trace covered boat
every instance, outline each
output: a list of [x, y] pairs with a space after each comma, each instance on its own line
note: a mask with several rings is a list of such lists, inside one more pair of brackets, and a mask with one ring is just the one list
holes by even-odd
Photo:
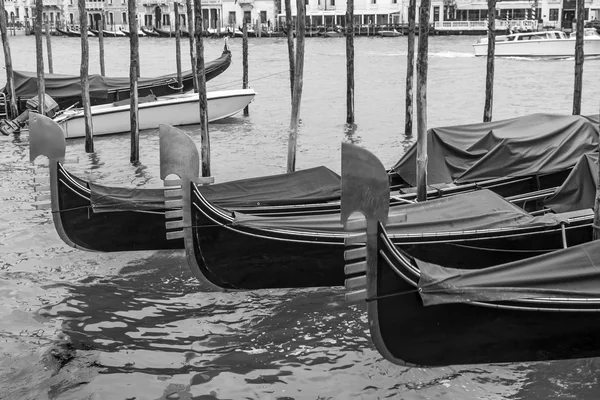
[[[342, 220], [352, 235], [347, 241], [345, 286], [351, 291], [346, 296], [349, 301], [366, 301], [370, 334], [377, 349], [387, 360], [400, 365], [433, 367], [446, 365], [556, 360], [600, 356], [600, 347], [596, 344], [600, 331], [600, 241], [591, 241], [591, 231], [586, 242], [572, 246], [565, 240], [563, 248], [527, 259], [487, 267], [466, 251], [463, 255], [467, 269], [448, 268], [448, 262], [444, 260], [437, 264], [417, 258], [395, 245], [390, 229], [390, 219], [399, 217], [387, 211], [386, 182], [365, 172], [365, 164], [344, 160], [345, 165], [352, 167], [342, 171], [343, 186], [349, 180], [351, 188], [342, 192]], [[362, 150], [361, 154], [375, 176], [385, 176], [385, 170], [375, 157]], [[584, 157], [580, 165], [581, 171], [590, 158]], [[413, 215], [409, 212], [403, 215], [408, 223]], [[362, 244], [358, 250], [353, 246], [357, 243]]]
[[[60, 236], [69, 244], [78, 243], [76, 247], [99, 251], [119, 251], [145, 249], [183, 248], [183, 234], [177, 226], [179, 222], [173, 220], [185, 210], [195, 210], [197, 217], [203, 220], [200, 204], [207, 203], [207, 209], [217, 208], [225, 218], [221, 220], [229, 227], [234, 211], [241, 219], [241, 214], [283, 216], [339, 214], [339, 178], [326, 169], [319, 168], [312, 171], [299, 171], [296, 176], [286, 174], [207, 186], [197, 185], [193, 179], [184, 188], [195, 195], [186, 196], [176, 206], [171, 204], [165, 193], [143, 189], [131, 189], [104, 187], [80, 180], [72, 176], [62, 164], [57, 163], [57, 171], [64, 175], [63, 179], [51, 180], [50, 190], [56, 193], [57, 202], [53, 206], [62, 217], [67, 215], [65, 204], [70, 204], [68, 216], [64, 221], [56, 217], [57, 230], [66, 232]], [[529, 210], [537, 210], [540, 206], [540, 199], [552, 193], [568, 174], [568, 169], [545, 175], [533, 175], [510, 178], [493, 179], [473, 184], [451, 185], [443, 189], [432, 189], [429, 193], [431, 199], [487, 187], [501, 195], [518, 192], [519, 196], [509, 198], [516, 204]], [[52, 141], [60, 136], [64, 147], [64, 134], [56, 124], [51, 121], [37, 124], [30, 132], [30, 143], [40, 136]], [[163, 128], [167, 130], [165, 145], [175, 140], [185, 143], [177, 152], [184, 154], [195, 152], [189, 159], [197, 157], [196, 146], [186, 134], [174, 128]], [[392, 204], [410, 204], [414, 199], [414, 193], [395, 194], [388, 200]], [[135, 237], [131, 234], [116, 235], [115, 232], [129, 232], [132, 222], [137, 226], [152, 226], [152, 235], [147, 235], [149, 229]], [[342, 277], [339, 268], [334, 279], [306, 281], [305, 286], [327, 281], [341, 284]], [[196, 240], [194, 246], [204, 246], [206, 259], [211, 263], [209, 242]], [[222, 243], [211, 242], [216, 246], [212, 255], [229, 248]], [[221, 227], [206, 231], [210, 234], [198, 238], [212, 238]], [[303, 175], [310, 180], [300, 183], [291, 177]], [[172, 159], [172, 166], [182, 162], [183, 157]], [[47, 143], [37, 148], [51, 148], [57, 145]], [[199, 257], [199, 266], [203, 264], [200, 251], [193, 250]], [[101, 208], [112, 212], [98, 215]], [[175, 237], [173, 242], [166, 242], [166, 236]], [[48, 135], [46, 131], [57, 132], [61, 135]], [[200, 267], [193, 266], [191, 270], [200, 271]], [[128, 213], [136, 212], [135, 220]], [[585, 131], [580, 130], [581, 135], [585, 137]], [[262, 257], [257, 252], [253, 257]], [[534, 191], [532, 195], [521, 195]], [[164, 221], [166, 216], [168, 220], [166, 227]], [[337, 240], [336, 247], [343, 242]], [[337, 230], [342, 229], [337, 222]], [[37, 121], [46, 121], [40, 117]], [[277, 285], [275, 279], [271, 285]], [[254, 285], [258, 282], [247, 282]]]
[[[340, 224], [338, 212], [287, 212], [283, 214], [246, 214], [221, 208], [207, 200], [198, 186], [193, 183], [194, 176], [189, 176], [189, 186], [184, 182], [182, 187], [183, 219], [180, 223], [169, 221], [173, 228], [182, 228], [174, 236], [184, 236], [190, 267], [200, 281], [210, 288], [249, 289], [280, 287], [328, 286], [340, 285], [342, 280], [344, 242], [348, 235]], [[587, 210], [564, 213], [546, 213], [542, 215], [532, 215], [514, 204], [536, 203], [544, 213], [543, 199], [549, 196], [547, 192], [518, 195], [510, 198], [503, 198], [489, 190], [482, 189], [424, 202], [391, 206], [394, 212], [411, 215], [410, 221], [388, 227], [394, 245], [429, 262], [443, 261], [455, 267], [468, 267], [466, 260], [476, 260], [481, 265], [491, 265], [535, 256], [562, 248], [567, 242], [571, 245], [586, 242], [591, 236], [592, 215]], [[380, 178], [387, 187], [385, 202], [389, 206], [390, 193], [385, 170]], [[348, 145], [342, 144], [343, 151], [350, 152]], [[342, 192], [347, 191], [343, 183]]]
[[[179, 125], [200, 124], [200, 118], [198, 110], [199, 96], [197, 93], [177, 94], [158, 97], [149, 95], [144, 102], [140, 101], [138, 108], [138, 117], [139, 129], [157, 129], [160, 124]], [[92, 106], [91, 111], [94, 135], [105, 135], [130, 131], [130, 100], [125, 100], [118, 103]], [[234, 90], [212, 91], [207, 93], [207, 109], [209, 122], [217, 121], [233, 115], [241, 111], [254, 99], [255, 93], [254, 89], [238, 89]], [[85, 118], [83, 109], [70, 109], [60, 114], [53, 119], [63, 130], [67, 138], [85, 137]]]
[[[106, 104], [130, 98], [130, 81], [128, 77], [113, 78], [92, 74], [89, 78], [89, 88], [91, 105]], [[57, 102], [61, 108], [66, 108], [78, 103], [81, 104], [81, 80], [79, 76], [56, 74], [45, 74], [45, 92]], [[179, 93], [191, 90], [193, 86], [192, 70], [183, 72], [182, 77], [182, 87], [178, 87], [177, 74], [171, 74], [150, 78], [138, 78], [138, 92], [140, 97], [152, 94], [160, 96]], [[27, 100], [37, 95], [37, 72], [14, 71], [15, 92], [19, 109], [25, 110]], [[231, 53], [227, 46], [220, 57], [205, 64], [205, 73], [207, 81], [219, 75], [228, 68], [231, 63]], [[3, 91], [7, 94], [5, 87]]]
[[[55, 228], [62, 240], [69, 245], [82, 250], [111, 252], [118, 251], [153, 250], [184, 248], [182, 239], [167, 240], [166, 214], [174, 209], [165, 205], [164, 189], [135, 189], [100, 185], [77, 177], [70, 173], [64, 165], [66, 146], [64, 133], [52, 119], [31, 112], [30, 117], [29, 145], [31, 162], [41, 155], [49, 157], [50, 191], [51, 206]], [[217, 203], [233, 208], [246, 206], [250, 203], [281, 204], [323, 203], [333, 199], [339, 199], [340, 177], [325, 167], [317, 167], [290, 174], [241, 180], [206, 186], [206, 196]], [[163, 145], [164, 159], [169, 158], [181, 166], [199, 165], [197, 157], [190, 161], [183, 156], [190, 150], [174, 154], [168, 153], [182, 149]], [[193, 153], [198, 156], [192, 141]], [[167, 136], [164, 141], [171, 142]]]

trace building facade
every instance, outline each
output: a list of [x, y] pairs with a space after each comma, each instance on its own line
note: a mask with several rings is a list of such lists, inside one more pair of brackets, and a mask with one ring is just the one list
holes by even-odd
[[[282, 25], [285, 18], [285, 4], [280, 0], [202, 0], [204, 28], [211, 30], [231, 28], [241, 28], [244, 20], [255, 28], [257, 24], [265, 29], [271, 29]], [[570, 28], [575, 17], [576, 0], [497, 0], [497, 18], [502, 21], [534, 20], [545, 27]], [[354, 0], [355, 24], [366, 25], [406, 24], [408, 19], [408, 8], [409, 0]], [[467, 22], [487, 20], [487, 2], [480, 0], [432, 0], [430, 14], [430, 22], [438, 25], [447, 21], [463, 21]], [[185, 2], [178, 3], [165, 0], [138, 0], [138, 20], [141, 26], [174, 29], [175, 7], [179, 7], [180, 22], [183, 28], [187, 28], [187, 16]], [[127, 0], [85, 0], [90, 25], [96, 29], [103, 13], [105, 18], [106, 29], [115, 30], [128, 27]], [[345, 26], [346, 0], [304, 0], [306, 5], [306, 23], [312, 26]], [[79, 24], [78, 0], [43, 0], [43, 18], [52, 26], [65, 24], [76, 28]], [[5, 0], [5, 8], [10, 26], [31, 26], [32, 18], [35, 14], [35, 0]], [[585, 0], [585, 9], [586, 21], [600, 19], [600, 0]], [[296, 14], [296, 0], [291, 0], [291, 6], [294, 19]]]

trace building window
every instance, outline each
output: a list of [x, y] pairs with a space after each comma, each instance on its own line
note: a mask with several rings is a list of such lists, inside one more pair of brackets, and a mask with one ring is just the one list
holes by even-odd
[[435, 6], [434, 8], [433, 6], [433, 21], [436, 22], [440, 21], [440, 8], [439, 6]]
[[244, 23], [251, 23], [252, 21], [251, 15], [251, 11], [244, 11], [244, 17], [243, 15], [244, 21]]
[[392, 0], [392, 4], [397, 4], [397, 0]]
[[109, 15], [109, 25], [113, 26], [114, 24], [114, 16], [112, 12], [110, 12]]
[[74, 14], [72, 13], [70, 13], [69, 16], [70, 25], [73, 25], [74, 23]]
[[127, 24], [127, 14], [128, 13], [124, 12], [122, 14], [122, 24]]
[[236, 23], [236, 13], [235, 11], [231, 11], [229, 12], [228, 23], [231, 25], [235, 25]]
[[309, 0], [305, 0], [305, 6], [308, 6], [309, 4]]
[[589, 8], [585, 8], [585, 16], [584, 18], [586, 21], [589, 20], [590, 10]]
[[559, 11], [559, 9], [549, 9], [549, 21], [558, 21]]
[[[266, 23], [267, 21], [267, 12], [265, 11], [260, 11], [260, 22], [262, 23]], [[308, 3], [308, 0], [307, 1]]]
[[376, 4], [376, 0], [371, 0], [371, 4]]
[[330, 6], [331, 4], [331, 6], [335, 6], [335, 0], [331, 0]]

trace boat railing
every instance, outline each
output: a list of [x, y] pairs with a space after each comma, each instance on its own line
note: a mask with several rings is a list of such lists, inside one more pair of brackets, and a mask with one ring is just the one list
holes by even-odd
[[[486, 30], [488, 26], [488, 20], [483, 20], [481, 21], [438, 21], [434, 23], [435, 29], [442, 30]], [[534, 20], [503, 20], [497, 19], [495, 22], [495, 26], [496, 30], [502, 30], [507, 29], [510, 27], [523, 31], [532, 30], [537, 30], [538, 22]]]

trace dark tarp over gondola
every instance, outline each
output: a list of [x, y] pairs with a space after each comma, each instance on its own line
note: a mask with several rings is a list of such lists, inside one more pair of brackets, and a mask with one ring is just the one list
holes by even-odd
[[[92, 105], [109, 103], [123, 99], [129, 98], [130, 86], [130, 79], [126, 77], [106, 77], [92, 73], [89, 77], [89, 86], [90, 98]], [[79, 75], [46, 74], [44, 78], [45, 84], [45, 93], [52, 97], [62, 108], [67, 107], [81, 100], [81, 80]], [[181, 92], [177, 87], [177, 73], [154, 77], [138, 77], [138, 88], [141, 97], [151, 93], [158, 96], [167, 94]], [[37, 73], [26, 71], [14, 71], [15, 97], [21, 102], [38, 95], [37, 78]], [[206, 63], [205, 70], [207, 81], [218, 75], [228, 68], [231, 62], [231, 53], [226, 49], [219, 58]], [[182, 72], [182, 79], [184, 83], [184, 90], [189, 90], [192, 86], [192, 70]]]
[[[429, 184], [477, 182], [488, 179], [554, 172], [574, 165], [581, 155], [598, 150], [598, 124], [594, 122], [595, 117], [586, 117], [574, 115], [533, 114], [526, 116], [492, 122], [429, 129], [427, 133], [428, 158], [427, 177]], [[402, 180], [412, 186], [416, 185], [416, 147], [412, 146], [392, 169]]]
[[[390, 235], [398, 234], [403, 235], [448, 232], [455, 232], [509, 228], [513, 229], [522, 228], [549, 227], [559, 225], [562, 220], [560, 214], [548, 214], [540, 216], [534, 216], [504, 199], [490, 190], [485, 189], [423, 202], [391, 207], [390, 214], [407, 214], [407, 220], [396, 224], [390, 224], [386, 227]], [[343, 232], [343, 227], [337, 214], [306, 216], [283, 216], [275, 218], [268, 216], [242, 214], [236, 212], [234, 223], [266, 229], [291, 229], [309, 232]]]
[[550, 197], [544, 202], [546, 206], [556, 212], [567, 212], [589, 208], [593, 208], [595, 202], [598, 179], [598, 154], [587, 154], [581, 158], [565, 181], [558, 189], [554, 195]]
[[448, 268], [414, 259], [420, 271], [420, 277], [418, 287], [424, 306], [431, 306], [441, 304], [479, 302], [491, 302], [543, 298], [547, 301], [570, 299], [600, 298], [600, 240], [587, 243], [533, 258], [481, 269], [467, 270]]
[[[222, 207], [268, 206], [266, 205], [318, 203], [340, 199], [340, 179], [339, 175], [325, 167], [317, 167], [282, 175], [276, 175], [233, 181], [200, 187], [201, 192], [206, 198]], [[164, 189], [149, 189], [143, 190], [103, 186], [90, 182], [91, 202], [94, 212], [136, 210], [149, 210], [164, 207]]]

